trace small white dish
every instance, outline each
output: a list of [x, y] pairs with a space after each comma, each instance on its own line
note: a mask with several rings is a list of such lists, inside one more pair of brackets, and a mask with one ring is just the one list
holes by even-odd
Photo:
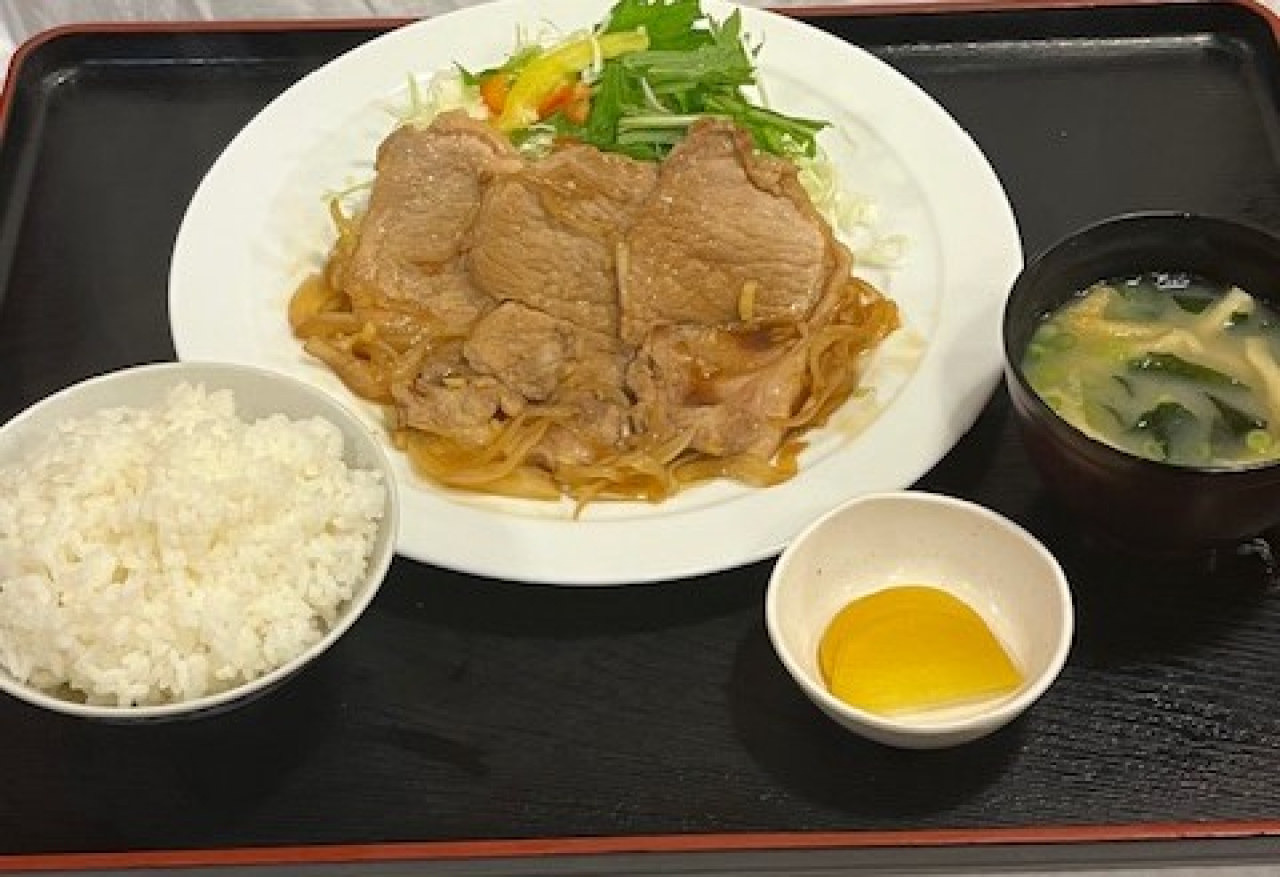
[[[826, 714], [846, 728], [869, 739], [900, 748], [940, 748], [964, 743], [991, 733], [1023, 713], [1051, 686], [1065, 663], [1074, 631], [1073, 603], [1065, 574], [1051, 553], [1024, 529], [987, 508], [951, 497], [912, 491], [866, 495], [847, 503], [815, 521], [782, 553], [771, 575], [765, 607], [767, 629], [781, 662], [806, 694]], [[930, 585], [946, 590], [976, 610], [1024, 674], [1021, 687], [1007, 696], [977, 703], [924, 712], [887, 716], [856, 708], [834, 696], [824, 683], [818, 665], [818, 644], [831, 619], [853, 600], [892, 585]]]
[[277, 687], [332, 646], [354, 624], [375, 597], [394, 558], [399, 516], [398, 498], [390, 458], [381, 441], [356, 416], [327, 393], [297, 379], [257, 367], [209, 362], [147, 364], [97, 376], [62, 390], [38, 402], [0, 426], [0, 465], [22, 459], [60, 424], [73, 419], [78, 421], [109, 408], [153, 409], [162, 404], [170, 390], [183, 383], [209, 391], [231, 390], [239, 419], [247, 422], [278, 413], [294, 421], [319, 416], [335, 425], [342, 435], [342, 459], [349, 467], [379, 472], [385, 491], [385, 504], [366, 563], [363, 579], [354, 587], [354, 597], [346, 602], [320, 639], [275, 669], [231, 689], [176, 702], [131, 706], [93, 705], [37, 689], [0, 668], [0, 691], [40, 708], [78, 717], [126, 723], [187, 718], [219, 712], [246, 702]]

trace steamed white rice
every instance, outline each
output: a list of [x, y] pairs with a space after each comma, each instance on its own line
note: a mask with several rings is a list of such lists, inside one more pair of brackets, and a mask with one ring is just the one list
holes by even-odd
[[250, 422], [238, 418], [232, 393], [183, 384], [154, 409], [117, 408], [63, 423], [21, 462], [0, 468], [0, 663], [13, 676], [51, 693], [104, 705], [147, 705], [182, 701], [232, 688], [285, 664], [324, 636], [362, 581], [387, 492], [379, 474], [346, 466], [339, 428], [322, 418], [291, 420], [279, 415]]

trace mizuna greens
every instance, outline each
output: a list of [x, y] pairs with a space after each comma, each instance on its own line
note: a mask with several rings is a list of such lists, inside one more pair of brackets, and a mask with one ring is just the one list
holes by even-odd
[[548, 46], [534, 44], [519, 46], [502, 65], [479, 71], [461, 71], [464, 83], [478, 92], [494, 124], [509, 135], [516, 144], [536, 152], [559, 140], [572, 140], [644, 160], [661, 160], [695, 120], [709, 116], [731, 119], [748, 132], [759, 150], [796, 160], [815, 158], [817, 151], [816, 135], [828, 123], [789, 116], [760, 105], [749, 94], [758, 85], [754, 49], [747, 45], [738, 10], [718, 23], [701, 9], [700, 0], [619, 0], [595, 29]]

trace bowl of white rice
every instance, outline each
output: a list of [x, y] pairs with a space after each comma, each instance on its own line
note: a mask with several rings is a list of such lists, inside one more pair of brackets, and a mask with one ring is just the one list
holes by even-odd
[[235, 364], [186, 362], [145, 365], [94, 377], [44, 399], [0, 426], [0, 690], [35, 706], [81, 717], [126, 721], [171, 719], [218, 712], [270, 690], [327, 650], [354, 624], [376, 595], [394, 556], [399, 513], [389, 454], [369, 426], [327, 393], [286, 375]]

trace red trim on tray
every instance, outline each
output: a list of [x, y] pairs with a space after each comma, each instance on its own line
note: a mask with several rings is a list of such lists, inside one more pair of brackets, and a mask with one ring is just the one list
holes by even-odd
[[[872, 830], [655, 835], [303, 845], [112, 852], [44, 853], [9, 855], [0, 853], [0, 873], [133, 868], [168, 868], [202, 866], [254, 866], [503, 859], [647, 853], [706, 853], [930, 847], [1142, 842], [1147, 841], [1214, 840], [1280, 837], [1280, 818], [1274, 820], [1042, 826], [985, 828]], [[254, 19], [211, 21], [139, 22], [112, 21], [71, 23], [52, 28], [27, 39], [14, 50], [0, 100], [0, 131], [7, 119], [20, 68], [40, 46], [67, 35], [84, 34], [263, 32], [294, 30], [392, 29], [419, 20], [414, 18]], [[1134, 6], [1195, 5], [1216, 0], [888, 0], [850, 0], [851, 6], [820, 4], [775, 9], [783, 15], [811, 17], [1018, 11]], [[1259, 0], [1225, 0], [1263, 18], [1280, 43], [1280, 15]]]
[[[1165, 6], [1189, 6], [1217, 2], [1221, 0], [850, 0], [852, 7], [818, 2], [811, 6], [776, 8], [777, 13], [795, 17], [820, 17], [905, 14], [917, 15], [924, 14], [1002, 12], [1110, 7]], [[1280, 13], [1261, 0], [1224, 0], [1224, 2], [1243, 8], [1266, 21], [1277, 41], [1280, 42]]]
[[[806, 6], [775, 8], [775, 12], [791, 16], [831, 16], [905, 14], [927, 14], [989, 12], [1005, 12], [1131, 6], [1191, 6], [1199, 4], [1216, 3], [1221, 0], [849, 0], [854, 5], [840, 5], [822, 2]], [[1225, 0], [1225, 2], [1242, 7], [1267, 20], [1280, 40], [1280, 15], [1260, 0]]]
[[334, 18], [324, 19], [255, 19], [168, 21], [88, 21], [63, 24], [42, 31], [28, 38], [18, 45], [10, 57], [3, 89], [0, 93], [0, 130], [6, 122], [14, 96], [14, 84], [23, 65], [34, 52], [46, 44], [62, 37], [84, 34], [203, 33], [220, 33], [241, 31], [260, 32], [295, 30], [319, 31], [380, 28], [389, 30], [419, 20], [412, 18]]
[[[0, 92], [0, 131], [5, 124], [13, 98], [13, 84], [22, 65], [39, 46], [63, 36], [81, 33], [174, 33], [296, 30], [391, 29], [420, 20], [410, 17], [299, 19], [256, 19], [168, 21], [164, 22], [92, 21], [64, 24], [41, 32], [20, 43], [11, 56], [4, 87]], [[1192, 5], [1220, 0], [849, 0], [849, 5], [819, 3], [809, 6], [778, 8], [773, 11], [793, 17], [810, 17], [1016, 11], [1131, 6]], [[1280, 15], [1261, 0], [1226, 0], [1266, 20], [1280, 43]]]
[[1280, 836], [1280, 821], [1256, 822], [1157, 823], [1134, 825], [1097, 825], [978, 829], [951, 829], [815, 832], [698, 834], [353, 844], [43, 854], [0, 856], [0, 873], [28, 871], [135, 869], [210, 866], [256, 866], [344, 864], [538, 858], [545, 856], [595, 856], [615, 854], [760, 852], [936, 847], [1238, 839]]

